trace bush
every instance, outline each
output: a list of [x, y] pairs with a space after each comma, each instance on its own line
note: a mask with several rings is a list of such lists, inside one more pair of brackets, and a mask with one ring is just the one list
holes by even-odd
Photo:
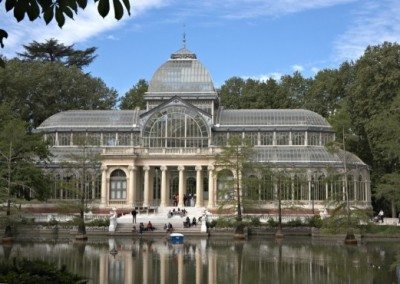
[[278, 226], [278, 222], [273, 219], [274, 218], [269, 218], [267, 222], [270, 227], [277, 227]]
[[309, 223], [309, 226], [317, 228], [321, 228], [323, 225], [323, 221], [319, 215], [316, 215], [312, 216], [309, 220], [308, 225]]
[[236, 220], [228, 218], [219, 218], [215, 220], [212, 221], [216, 221], [215, 226], [215, 227], [220, 228], [231, 228], [236, 227]]
[[100, 227], [108, 227], [110, 224], [110, 222], [108, 218], [105, 218], [101, 219], [95, 219], [91, 221], [86, 224], [87, 226]]
[[251, 217], [250, 221], [250, 225], [256, 227], [262, 226], [261, 225], [260, 218], [256, 217]]
[[301, 226], [303, 226], [304, 225], [300, 218], [296, 218], [296, 219], [288, 221], [286, 224], [288, 226], [296, 227]]

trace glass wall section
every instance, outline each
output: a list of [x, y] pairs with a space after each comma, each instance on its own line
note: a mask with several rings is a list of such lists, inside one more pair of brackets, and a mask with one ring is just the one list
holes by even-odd
[[355, 192], [354, 183], [353, 176], [351, 175], [347, 175], [347, 189], [348, 199], [351, 200], [349, 201], [354, 200], [355, 196], [354, 190]]
[[260, 188], [260, 199], [264, 201], [271, 200], [275, 199], [274, 198], [274, 187], [273, 178], [271, 173], [267, 174], [264, 174], [261, 179]]
[[287, 132], [276, 132], [276, 144], [279, 145], [289, 145], [289, 134], [291, 133]]
[[305, 132], [292, 132], [292, 145], [305, 145]]
[[296, 174], [293, 177], [293, 199], [296, 200], [307, 200], [309, 199], [308, 194], [308, 183], [305, 176]]
[[321, 133], [321, 144], [324, 145], [325, 145], [333, 141], [334, 141], [334, 134], [332, 133]]
[[92, 132], [88, 132], [87, 135], [87, 137], [88, 145], [95, 146], [100, 146], [101, 144], [101, 133]]
[[248, 198], [246, 199], [252, 200], [254, 201], [259, 200], [260, 187], [260, 183], [258, 179], [255, 175], [250, 175], [250, 176], [246, 178], [244, 189], [244, 195]]
[[249, 141], [251, 146], [259, 145], [258, 144], [258, 132], [245, 132], [245, 139]]
[[85, 146], [87, 144], [86, 137], [86, 133], [84, 132], [74, 132], [73, 135], [73, 145], [78, 146]]
[[131, 146], [131, 133], [123, 132], [119, 132], [118, 135], [118, 145], [121, 146]]
[[366, 199], [365, 192], [365, 185], [363, 179], [361, 175], [359, 175], [357, 182], [357, 189], [356, 200], [363, 201], [367, 200]]
[[139, 146], [140, 144], [140, 134], [138, 133], [132, 133], [132, 140], [133, 146]]
[[314, 200], [325, 200], [326, 198], [326, 192], [325, 181], [325, 177], [323, 174], [318, 176], [317, 177], [315, 180], [315, 196]]
[[273, 145], [273, 132], [261, 132], [260, 135], [260, 145]]
[[125, 173], [121, 170], [116, 170], [111, 173], [110, 178], [110, 199], [125, 199], [126, 197], [127, 182]]
[[218, 172], [217, 179], [217, 197], [218, 201], [226, 202], [235, 198], [235, 195], [233, 181], [233, 175], [231, 171], [226, 169], [225, 169]]
[[207, 113], [211, 114], [212, 112], [212, 104], [209, 102], [205, 101], [201, 102], [197, 101], [190, 101], [191, 104]]
[[338, 201], [343, 200], [343, 187], [342, 178], [339, 174], [335, 174], [328, 177], [328, 193], [329, 199]]
[[284, 174], [280, 174], [278, 177], [277, 185], [279, 190], [280, 190], [281, 200], [290, 200], [292, 199], [291, 188], [291, 177]]
[[229, 132], [229, 139], [235, 138], [240, 139], [242, 139], [243, 135], [242, 132]]
[[213, 144], [217, 146], [226, 146], [227, 142], [227, 134], [228, 133], [224, 132], [213, 133]]
[[308, 132], [308, 145], [320, 145], [319, 140], [320, 142], [320, 133], [318, 132]]
[[150, 117], [143, 129], [144, 147], [208, 147], [208, 127], [202, 117], [190, 109], [185, 107], [177, 106], [169, 107], [160, 112], [155, 114]]
[[47, 142], [49, 146], [55, 146], [56, 138], [55, 140], [56, 136], [55, 133], [47, 133], [46, 136], [46, 142]]
[[103, 145], [106, 146], [116, 146], [116, 133], [112, 133], [106, 132], [107, 133], [103, 133]]
[[71, 133], [67, 132], [59, 132], [58, 135], [59, 146], [70, 146], [71, 144]]

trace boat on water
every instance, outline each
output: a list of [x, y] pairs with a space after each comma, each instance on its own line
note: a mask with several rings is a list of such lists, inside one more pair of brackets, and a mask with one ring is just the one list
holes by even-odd
[[172, 244], [182, 244], [184, 240], [184, 235], [180, 233], [171, 233], [170, 236], [170, 240]]

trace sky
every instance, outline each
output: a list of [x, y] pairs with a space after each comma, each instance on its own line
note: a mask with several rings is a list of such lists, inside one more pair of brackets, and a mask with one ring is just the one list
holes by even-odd
[[4, 42], [5, 46], [0, 53], [9, 58], [16, 56], [16, 52], [22, 52], [22, 45], [35, 41], [41, 42], [53, 37], [66, 44], [74, 44], [77, 49], [85, 49], [93, 46], [97, 47], [97, 58], [85, 71], [104, 80], [108, 87], [115, 88], [121, 97], [140, 79], [150, 80], [156, 69], [168, 59], [170, 54], [182, 47], [183, 34], [186, 33], [186, 45], [209, 70], [217, 88], [232, 76], [259, 79], [275, 78], [298, 71], [306, 77], [312, 77], [320, 70], [327, 68], [336, 68], [346, 60], [355, 60], [361, 56], [368, 45], [377, 45], [385, 41], [400, 42], [400, 0], [394, 0], [196, 0], [131, 0], [132, 10], [131, 16], [125, 15], [121, 21], [114, 20], [112, 13], [104, 19], [98, 14], [93, 0], [89, 0], [87, 8], [76, 16], [74, 20], [68, 20], [61, 30], [54, 22], [46, 26], [42, 18], [32, 23], [27, 18], [18, 23], [13, 17], [12, 13], [6, 13], [2, 3], [0, 9], [0, 28], [6, 29], [10, 36]]

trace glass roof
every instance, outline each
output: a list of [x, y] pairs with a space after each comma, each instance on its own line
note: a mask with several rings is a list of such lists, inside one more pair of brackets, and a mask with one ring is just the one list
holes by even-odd
[[[321, 164], [325, 166], [330, 166], [343, 167], [343, 163], [345, 152], [341, 150], [336, 153], [329, 153], [325, 147], [315, 146], [308, 147], [300, 146], [269, 146], [265, 147], [255, 147], [256, 157], [255, 161], [267, 163], [282, 163], [288, 165], [294, 165], [303, 164], [307, 165], [314, 164]], [[366, 166], [366, 164], [359, 158], [355, 155], [349, 152], [346, 152], [346, 160], [348, 165], [355, 166]]]
[[312, 111], [300, 109], [251, 109], [229, 110], [222, 109], [219, 114], [218, 120], [217, 124], [221, 126], [306, 126], [331, 127], [327, 121], [320, 115]]
[[158, 69], [154, 74], [149, 84], [148, 93], [178, 93], [182, 92], [193, 93], [215, 92], [215, 91], [212, 79], [207, 69], [196, 59], [196, 55], [185, 48], [183, 48], [172, 54], [170, 59], [158, 68]]
[[85, 129], [96, 128], [131, 128], [136, 127], [139, 111], [137, 110], [72, 110], [58, 113], [45, 120], [36, 130], [55, 129], [72, 129], [81, 128]]

